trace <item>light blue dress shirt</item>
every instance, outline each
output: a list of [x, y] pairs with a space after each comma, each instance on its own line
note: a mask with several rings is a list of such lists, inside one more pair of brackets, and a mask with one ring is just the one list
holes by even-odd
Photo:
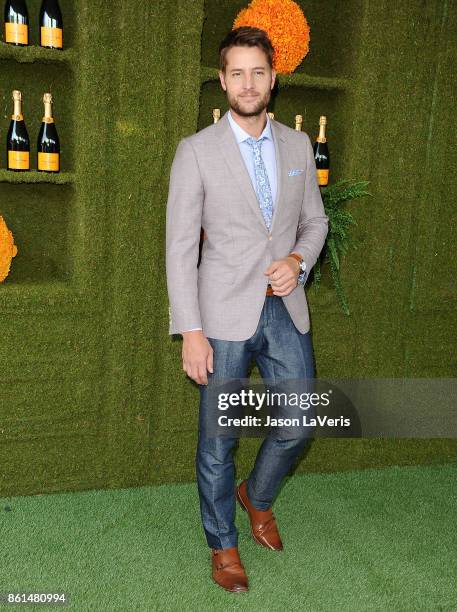
[[[262, 142], [261, 153], [267, 172], [272, 195], [273, 207], [276, 201], [277, 185], [277, 179], [276, 156], [275, 147], [271, 127], [270, 119], [267, 114], [267, 123], [259, 139], [265, 136], [265, 140]], [[233, 131], [242, 156], [250, 176], [254, 191], [256, 186], [254, 164], [252, 149], [245, 141], [252, 136], [240, 127], [233, 118], [230, 111], [228, 113], [228, 120]]]

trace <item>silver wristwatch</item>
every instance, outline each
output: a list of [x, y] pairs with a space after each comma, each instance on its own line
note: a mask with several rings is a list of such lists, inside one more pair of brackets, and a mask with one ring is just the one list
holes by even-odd
[[306, 264], [304, 260], [302, 259], [299, 263], [300, 274], [299, 275], [297, 279], [298, 284], [304, 284], [307, 275], [306, 268]]

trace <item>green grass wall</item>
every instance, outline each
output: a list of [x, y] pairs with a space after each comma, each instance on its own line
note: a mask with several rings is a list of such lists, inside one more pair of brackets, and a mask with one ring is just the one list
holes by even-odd
[[[20, 178], [6, 173], [4, 147], [0, 156], [0, 211], [14, 235], [19, 251], [6, 282], [0, 285], [1, 338], [0, 349], [0, 490], [3, 495], [193, 480], [199, 391], [181, 372], [181, 342], [169, 337], [164, 258], [164, 227], [169, 168], [179, 139], [211, 123], [212, 106], [227, 107], [215, 81], [218, 43], [245, 2], [167, 0], [143, 4], [139, 12], [119, 0], [109, 2], [60, 0], [65, 22], [65, 52], [33, 48], [16, 50], [0, 44], [0, 93], [4, 139], [8, 128], [11, 89], [23, 89], [25, 114], [33, 151], [42, 111], [41, 94], [49, 89], [54, 93], [56, 121], [62, 143], [62, 174], [48, 179], [35, 173]], [[292, 126], [295, 113], [304, 114], [304, 129], [314, 138], [320, 113], [328, 115], [333, 178], [369, 179], [373, 197], [350, 205], [358, 224], [352, 233], [357, 246], [343, 262], [342, 278], [351, 309], [350, 317], [343, 316], [326, 270], [318, 295], [308, 288], [318, 375], [322, 377], [455, 377], [455, 260], [450, 256], [455, 225], [455, 203], [451, 194], [456, 184], [454, 101], [452, 87], [457, 19], [455, 7], [450, 2], [409, 0], [403, 3], [352, 0], [344, 3], [314, 1], [300, 3], [311, 26], [311, 51], [292, 79], [281, 78], [272, 105], [277, 119]], [[297, 469], [303, 471], [330, 471], [372, 466], [456, 461], [456, 440], [317, 440], [311, 444]], [[239, 475], [246, 473], [260, 440], [242, 440], [236, 455]], [[38, 14], [39, 0], [29, 0], [30, 17]]]

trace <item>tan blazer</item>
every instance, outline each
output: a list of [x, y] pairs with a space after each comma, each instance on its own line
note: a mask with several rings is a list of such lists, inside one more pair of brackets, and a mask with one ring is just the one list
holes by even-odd
[[[226, 113], [218, 122], [180, 141], [171, 167], [166, 224], [166, 265], [170, 312], [170, 335], [201, 326], [206, 337], [227, 340], [246, 340], [255, 333], [264, 302], [268, 279], [264, 272], [271, 262], [285, 257], [294, 251], [302, 255], [309, 275], [323, 247], [328, 229], [328, 218], [325, 213], [317, 181], [315, 163], [310, 139], [306, 133], [294, 130], [276, 121], [271, 121], [276, 156], [278, 185], [271, 230], [266, 227], [250, 177]], [[297, 329], [304, 334], [310, 327], [308, 305], [303, 286], [297, 286], [290, 294], [282, 299]], [[197, 269], [201, 226], [205, 232], [200, 265]]]

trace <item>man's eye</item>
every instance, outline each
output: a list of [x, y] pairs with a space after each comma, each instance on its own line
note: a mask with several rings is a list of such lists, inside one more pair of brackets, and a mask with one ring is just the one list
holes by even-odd
[[263, 76], [264, 72], [262, 71], [257, 71], [256, 74], [258, 76]]
[[234, 77], [237, 77], [241, 74], [239, 73], [232, 73], [233, 78]]

